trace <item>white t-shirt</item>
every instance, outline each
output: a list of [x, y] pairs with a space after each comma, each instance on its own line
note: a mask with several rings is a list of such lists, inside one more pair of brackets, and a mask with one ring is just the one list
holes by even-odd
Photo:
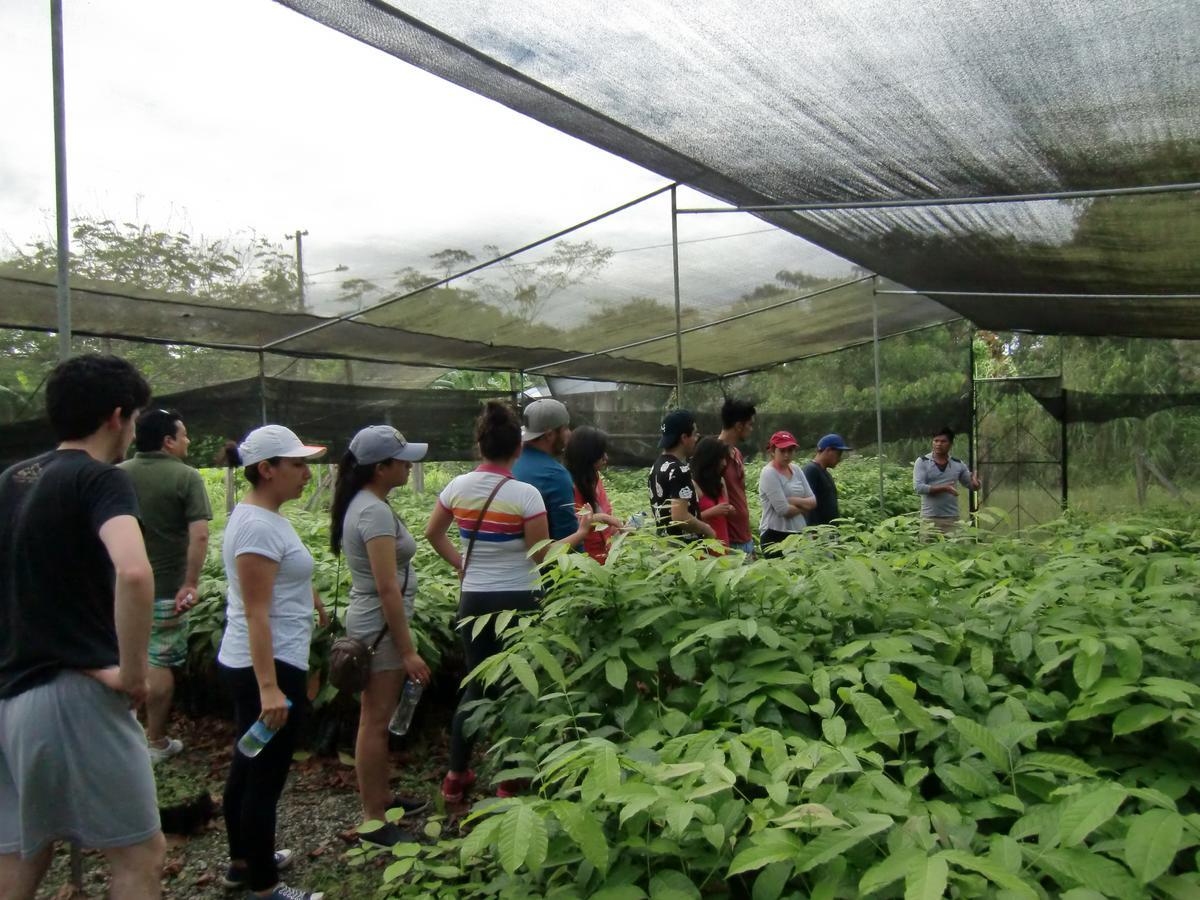
[[797, 533], [805, 528], [806, 522], [803, 513], [788, 517], [784, 514], [789, 510], [788, 497], [813, 497], [813, 492], [800, 466], [794, 463], [790, 463], [790, 473], [787, 477], [769, 462], [760, 473], [759, 491], [761, 504], [760, 532], [771, 530], [782, 532]]
[[217, 660], [227, 667], [244, 668], [252, 665], [245, 611], [236, 564], [237, 556], [255, 554], [277, 562], [279, 566], [273, 587], [269, 613], [274, 659], [307, 671], [314, 615], [312, 582], [313, 558], [288, 520], [280, 514], [240, 502], [229, 517], [223, 537], [222, 556], [228, 585], [225, 629]]
[[[511, 479], [499, 489], [485, 515], [469, 559], [462, 588], [473, 591], [523, 591], [536, 589], [538, 579], [536, 565], [528, 558], [524, 535], [525, 522], [546, 514], [543, 498], [534, 486]], [[500, 467], [484, 464], [472, 472], [457, 477], [450, 482], [439, 496], [439, 504], [453, 516], [458, 527], [462, 552], [465, 554], [481, 510], [497, 481], [510, 473]]]

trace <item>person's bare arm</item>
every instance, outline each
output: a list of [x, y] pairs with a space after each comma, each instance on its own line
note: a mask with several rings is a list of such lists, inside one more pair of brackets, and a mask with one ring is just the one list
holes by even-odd
[[118, 644], [118, 667], [87, 672], [111, 688], [127, 693], [135, 706], [144, 702], [148, 691], [148, 651], [154, 600], [154, 576], [146, 551], [138, 519], [130, 515], [120, 515], [107, 520], [99, 529], [99, 536], [112, 562], [116, 575], [114, 595], [114, 621]]
[[[586, 538], [591, 529], [592, 515], [589, 508], [585, 508], [577, 514], [579, 526], [575, 532], [564, 538], [541, 547], [529, 555], [537, 563], [541, 563], [549, 551], [560, 544], [575, 548]], [[548, 519], [546, 515], [539, 515], [525, 521], [524, 530], [525, 545], [531, 550], [539, 543], [549, 538]]]
[[286, 723], [288, 716], [287, 700], [277, 682], [270, 619], [270, 613], [274, 584], [279, 567], [276, 561], [254, 553], [245, 553], [236, 557], [236, 567], [246, 619], [251, 659], [260, 693], [261, 718], [270, 729], [277, 730]]
[[184, 583], [177, 592], [175, 599], [175, 608], [177, 613], [186, 611], [194, 605], [198, 597], [197, 585], [206, 558], [209, 539], [209, 525], [207, 520], [201, 519], [188, 524], [188, 542]]
[[425, 532], [426, 538], [435, 551], [445, 560], [462, 576], [463, 568], [463, 562], [461, 554], [446, 532], [454, 521], [453, 513], [440, 503], [436, 503], [430, 516]]
[[692, 514], [687, 500], [678, 498], [671, 498], [671, 517], [672, 521], [679, 524], [689, 532], [708, 538], [715, 538], [715, 532], [712, 527]]
[[429, 667], [416, 651], [406, 614], [402, 590], [397, 571], [396, 540], [390, 534], [370, 539], [366, 544], [368, 558], [379, 596], [383, 613], [388, 626], [390, 638], [400, 652], [408, 678], [427, 685], [431, 679]]

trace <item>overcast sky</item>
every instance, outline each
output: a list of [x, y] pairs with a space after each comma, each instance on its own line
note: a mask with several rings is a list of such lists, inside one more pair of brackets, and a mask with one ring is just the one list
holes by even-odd
[[[348, 275], [379, 278], [449, 246], [479, 252], [486, 242], [510, 249], [662, 186], [665, 179], [423, 72], [266, 0], [68, 0], [64, 3], [68, 161], [72, 214], [105, 216], [217, 238], [252, 228], [275, 241], [297, 228], [307, 229], [304, 259], [318, 298]], [[54, 191], [49, 0], [3, 0], [0, 26], [0, 252], [53, 230]], [[657, 204], [596, 232], [617, 250], [670, 241], [669, 218]], [[786, 234], [762, 238], [763, 267], [773, 273], [791, 255], [818, 274], [840, 274], [846, 264]], [[763, 222], [744, 216], [686, 217], [685, 240], [764, 229]], [[720, 241], [705, 244], [704, 259], [720, 257]], [[316, 274], [340, 264], [351, 266], [346, 275]], [[622, 283], [637, 281], [635, 266], [619, 277]]]

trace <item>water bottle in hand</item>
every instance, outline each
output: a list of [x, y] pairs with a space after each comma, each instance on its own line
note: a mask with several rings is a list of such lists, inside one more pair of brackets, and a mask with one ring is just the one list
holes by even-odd
[[391, 733], [398, 736], [405, 735], [408, 731], [414, 712], [423, 692], [423, 683], [411, 679], [406, 681], [400, 700], [390, 721], [388, 728]]
[[[261, 718], [256, 720], [243, 736], [239, 740], [237, 746], [240, 752], [250, 758], [256, 757], [277, 732], [277, 730], [269, 728]], [[289, 710], [293, 703], [286, 699], [286, 704]]]

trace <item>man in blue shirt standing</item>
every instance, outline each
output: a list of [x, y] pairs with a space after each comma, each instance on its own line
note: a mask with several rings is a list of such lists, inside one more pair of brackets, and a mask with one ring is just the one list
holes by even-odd
[[541, 399], [529, 404], [524, 410], [522, 431], [523, 451], [512, 468], [514, 477], [535, 487], [541, 495], [547, 511], [550, 540], [560, 540], [573, 534], [580, 528], [575, 513], [573, 482], [569, 473], [559, 460], [570, 438], [569, 413], [564, 404], [554, 399]]

